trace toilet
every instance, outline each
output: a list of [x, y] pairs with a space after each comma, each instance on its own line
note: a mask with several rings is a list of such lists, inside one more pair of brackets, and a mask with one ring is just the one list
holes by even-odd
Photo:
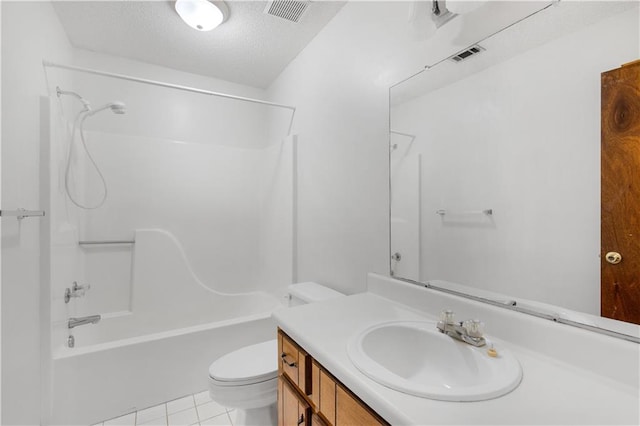
[[[236, 409], [236, 419], [233, 425], [256, 425], [275, 426], [277, 422], [277, 380], [278, 372], [277, 339], [247, 346], [226, 354], [214, 361], [209, 368], [209, 391], [211, 399], [225, 407]], [[305, 282], [288, 286], [289, 306], [294, 306], [322, 301], [344, 296], [343, 294], [313, 282]]]

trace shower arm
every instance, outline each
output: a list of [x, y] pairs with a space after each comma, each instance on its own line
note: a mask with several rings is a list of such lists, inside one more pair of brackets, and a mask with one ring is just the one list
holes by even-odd
[[69, 95], [74, 97], [78, 99], [83, 105], [85, 110], [87, 111], [91, 111], [91, 107], [88, 101], [86, 101], [83, 97], [76, 93], [71, 91], [67, 91], [61, 90], [59, 86], [57, 86], [56, 89], [56, 94], [59, 98], [63, 95]]

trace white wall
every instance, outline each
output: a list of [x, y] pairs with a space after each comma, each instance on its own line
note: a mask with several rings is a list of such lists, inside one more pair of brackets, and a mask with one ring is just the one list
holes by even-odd
[[[54, 68], [49, 68], [51, 85], [54, 89], [59, 78], [71, 75], [73, 79], [72, 87], [62, 89], [77, 91], [95, 107], [114, 100], [124, 101], [127, 106], [127, 113], [114, 124], [109, 114], [99, 114], [86, 122], [86, 129], [101, 130], [129, 135], [250, 148], [262, 148], [268, 143], [259, 130], [264, 126], [269, 107], [151, 85]], [[113, 56], [75, 49], [73, 65], [201, 89], [260, 99], [265, 97], [265, 92], [260, 89]], [[65, 103], [65, 114], [70, 120], [77, 110], [78, 101], [71, 101], [75, 109], [70, 108], [71, 104]], [[287, 133], [281, 128], [281, 137]]]
[[[41, 60], [46, 58], [66, 62], [71, 58], [71, 48], [50, 3], [33, 2], [2, 2], [2, 209], [22, 208], [40, 209], [39, 179], [40, 175], [40, 96], [47, 94]], [[42, 219], [25, 219], [20, 224], [17, 220], [3, 219], [2, 238], [2, 424], [40, 424], [40, 398], [41, 374], [40, 359], [41, 317], [43, 313], [47, 322], [48, 303], [40, 299], [41, 285], [48, 286], [47, 282], [41, 281], [39, 264], [40, 260], [39, 229]]]
[[257, 187], [259, 202], [259, 256], [258, 283], [260, 287], [281, 296], [285, 295], [287, 285], [293, 282], [294, 259], [293, 255], [294, 245], [293, 241], [295, 233], [293, 228], [294, 224], [293, 209], [295, 200], [294, 185], [296, 161], [297, 139], [294, 135], [281, 142], [261, 150], [258, 166], [260, 183]]
[[[195, 272], [205, 284], [218, 291], [235, 293], [257, 289], [259, 247], [258, 242], [260, 210], [258, 189], [261, 181], [258, 171], [262, 158], [262, 150], [244, 149], [169, 140], [90, 132], [87, 136], [87, 145], [104, 175], [109, 190], [107, 199], [102, 208], [80, 212], [79, 235], [80, 240], [132, 240], [136, 229], [160, 228], [169, 231], [180, 241]], [[104, 246], [82, 248], [87, 276], [83, 277], [94, 285], [90, 292], [99, 291], [105, 287], [112, 289], [123, 284], [127, 290], [130, 284], [131, 246]], [[102, 192], [101, 182], [91, 167], [85, 164], [86, 191], [78, 195], [82, 199], [89, 199]], [[129, 309], [122, 298], [128, 296], [128, 291], [120, 292], [118, 301], [108, 309], [103, 305], [97, 312], [110, 312]], [[111, 256], [116, 264], [107, 266], [104, 261]], [[118, 254], [126, 254], [129, 260], [116, 258]], [[62, 193], [68, 208], [73, 208]]]
[[365, 291], [367, 271], [389, 272], [388, 149], [388, 86], [418, 70], [407, 55], [405, 50], [416, 45], [408, 42], [407, 21], [412, 4], [401, 2], [349, 2], [282, 73], [269, 89], [270, 97], [275, 101], [292, 104], [297, 107], [294, 133], [299, 135], [298, 152], [298, 220], [297, 237], [298, 281], [313, 280], [347, 293]]
[[[217, 220], [224, 210], [240, 212], [246, 216], [258, 211], [259, 197], [251, 183], [264, 182], [261, 177], [250, 177], [259, 171], [252, 163], [267, 167], [257, 157], [270, 158], [271, 145], [280, 145], [287, 132], [287, 123], [277, 126], [274, 139], [266, 138], [266, 119], [271, 107], [74, 72], [49, 68], [51, 88], [56, 87], [58, 79], [73, 75], [73, 83], [62, 89], [77, 91], [95, 106], [119, 99], [127, 104], [126, 115], [116, 115], [106, 112], [87, 119], [85, 129], [109, 133], [114, 143], [101, 143], [89, 140], [104, 158], [113, 186], [110, 201], [124, 194], [127, 182], [122, 173], [135, 178], [138, 163], [148, 176], [157, 175], [158, 181], [147, 179], [148, 184], [141, 187], [139, 182], [128, 189], [127, 200], [120, 198], [118, 204], [107, 202], [111, 209], [130, 208], [141, 211], [129, 218], [122, 211], [108, 224], [104, 212], [85, 212], [87, 217], [102, 216], [104, 221], [82, 231], [119, 232], [134, 225], [148, 227], [165, 225], [173, 220], [191, 229], [212, 227], [209, 233], [200, 233], [189, 240], [177, 236], [185, 245], [196, 272], [204, 281], [214, 283], [224, 291], [243, 291], [258, 277], [255, 268], [239, 269], [235, 261], [230, 262], [224, 257], [225, 243], [229, 252], [238, 252], [237, 247], [253, 247], [245, 241], [259, 225], [249, 223], [229, 225]], [[74, 63], [81, 66], [203, 89], [260, 99], [266, 97], [263, 90], [125, 59], [74, 49]], [[66, 98], [61, 104], [63, 117], [70, 122], [77, 112], [79, 104], [74, 98]], [[246, 237], [222, 236], [216, 229], [224, 226], [236, 229]], [[192, 168], [187, 160], [179, 156], [192, 151], [200, 165]], [[73, 224], [73, 206], [68, 204], [57, 213], [69, 216]], [[189, 206], [185, 197], [200, 200], [204, 204]], [[189, 185], [175, 191], [161, 190], [163, 179], [167, 188]], [[247, 157], [244, 165], [232, 159], [233, 155]], [[228, 269], [222, 276], [212, 272], [215, 267]], [[62, 153], [58, 167], [63, 168], [66, 156]], [[147, 198], [147, 203], [135, 203], [136, 197]], [[166, 154], [155, 153], [154, 141], [158, 142], [158, 150]], [[290, 116], [288, 112], [278, 110], [277, 115]], [[237, 208], [223, 207], [231, 201]], [[213, 252], [207, 242], [215, 242]], [[253, 273], [252, 280], [246, 277], [246, 273]], [[145, 143], [151, 150], [141, 149]], [[168, 151], [170, 145], [174, 147], [174, 152]], [[221, 190], [227, 195], [219, 198]], [[244, 200], [248, 205], [237, 205]]]
[[[2, 376], [2, 338], [1, 340], [2, 332], [2, 291], [0, 290], [0, 379]], [[0, 250], [0, 289], [2, 288], [2, 250]], [[0, 424], [2, 417], [2, 386], [0, 380]], [[2, 117], [1, 113], [0, 114], [0, 159], [2, 150], [1, 146], [2, 136]], [[2, 188], [1, 184], [2, 180], [1, 176], [2, 166], [0, 160], [0, 208], [1, 210], [2, 198], [1, 196], [2, 192]], [[2, 89], [1, 79], [2, 73], [2, 59], [0, 54], [0, 97], [1, 99]], [[0, 6], [0, 45], [2, 38], [2, 9]], [[0, 236], [2, 232], [2, 225], [0, 220]], [[0, 112], [1, 112], [2, 107], [0, 103]]]
[[[440, 279], [599, 315], [600, 305], [599, 257], [600, 201], [600, 74], [639, 57], [637, 11], [628, 11], [529, 51], [458, 82], [392, 108], [393, 127], [418, 135], [410, 153], [423, 153], [422, 204], [422, 281]], [[493, 208], [494, 215], [448, 215], [442, 218], [434, 213], [438, 209], [465, 211]], [[586, 46], [597, 54], [575, 55]]]
[[[266, 116], [272, 107], [51, 68], [48, 72], [51, 90], [57, 86], [80, 94], [95, 107], [116, 99], [127, 104], [127, 113], [119, 116], [106, 111], [85, 120], [85, 137], [87, 146], [107, 182], [108, 196], [104, 205], [96, 210], [80, 210], [70, 202], [65, 192], [64, 177], [69, 139], [65, 133], [80, 108], [80, 102], [71, 97], [55, 98], [53, 120], [57, 127], [52, 149], [51, 210], [53, 251], [52, 256], [53, 319], [62, 325], [66, 317], [131, 311], [133, 246], [127, 245], [78, 247], [77, 240], [131, 240], [136, 229], [158, 228], [172, 233], [183, 246], [193, 271], [204, 284], [217, 291], [231, 293], [262, 291], [278, 293], [291, 282], [291, 240], [292, 156], [291, 143], [282, 144], [288, 125], [276, 126], [273, 140], [267, 137]], [[262, 90], [75, 49], [75, 61], [88, 67], [244, 96], [264, 97]], [[76, 134], [70, 188], [76, 199], [86, 205], [96, 205], [103, 196], [101, 180], [81, 147], [80, 135]], [[92, 284], [86, 296], [64, 305], [61, 297], [73, 281]], [[53, 347], [61, 344], [60, 336], [54, 335]], [[72, 82], [57, 83], [71, 74]]]
[[[54, 251], [52, 282], [55, 319], [61, 320], [68, 316], [127, 311], [131, 309], [130, 300], [133, 247], [129, 245], [106, 245], [78, 247], [77, 240], [133, 240], [135, 229], [159, 228], [168, 231], [179, 240], [193, 269], [205, 285], [219, 292], [274, 291], [291, 283], [291, 149], [282, 143], [263, 149], [248, 149], [92, 132], [86, 132], [87, 145], [104, 176], [109, 190], [107, 199], [101, 209], [80, 211], [69, 202], [62, 182], [54, 182], [52, 192], [54, 201], [52, 211]], [[102, 186], [93, 169], [85, 163], [85, 169], [80, 174], [86, 182], [86, 191], [75, 194], [77, 198], [95, 203], [102, 194]], [[74, 280], [92, 285], [84, 298], [73, 299], [66, 307], [61, 299], [65, 288]], [[65, 171], [59, 170], [52, 173], [54, 180]], [[271, 255], [274, 259], [266, 264], [262, 259]], [[61, 308], [79, 307], [69, 313]]]
[[390, 196], [391, 214], [390, 223], [391, 270], [394, 276], [416, 280], [420, 280], [421, 248], [420, 242], [421, 228], [421, 217], [420, 213], [421, 201], [421, 155], [406, 155], [412, 145], [413, 138], [392, 133], [390, 138], [392, 146], [390, 166]]

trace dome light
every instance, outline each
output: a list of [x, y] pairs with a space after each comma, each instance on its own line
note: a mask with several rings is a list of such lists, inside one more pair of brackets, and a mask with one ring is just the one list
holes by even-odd
[[212, 30], [224, 22], [228, 14], [228, 10], [224, 2], [220, 1], [213, 2], [208, 0], [176, 0], [175, 5], [175, 10], [185, 23], [191, 27], [199, 31], [208, 31]]
[[487, 1], [481, 0], [447, 0], [446, 5], [447, 9], [451, 12], [455, 14], [464, 14], [469, 13], [477, 9], [487, 3]]

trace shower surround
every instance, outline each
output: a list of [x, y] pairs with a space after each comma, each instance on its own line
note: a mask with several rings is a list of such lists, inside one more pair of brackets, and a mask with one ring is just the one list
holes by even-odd
[[[184, 123], [186, 140], [158, 137], [161, 127], [172, 128], [166, 133], [175, 137], [177, 127], [162, 120], [146, 134], [133, 129], [139, 117], [130, 107], [125, 116], [102, 117], [87, 125], [86, 144], [104, 176], [109, 192], [103, 207], [92, 210], [81, 210], [69, 201], [64, 188], [64, 171], [69, 147], [72, 107], [52, 95], [47, 119], [50, 131], [48, 224], [50, 243], [44, 254], [49, 257], [51, 296], [51, 344], [50, 348], [51, 424], [87, 424], [205, 389], [208, 364], [221, 355], [242, 346], [274, 338], [270, 313], [283, 305], [281, 296], [292, 279], [293, 204], [295, 136], [267, 143], [266, 113], [253, 107], [244, 111], [248, 120], [254, 119], [254, 137], [266, 139], [258, 145], [234, 144], [234, 139], [247, 138], [246, 127], [236, 136], [228, 123], [240, 121], [242, 109], [235, 106], [230, 117], [219, 116], [220, 126], [228, 125], [222, 135], [210, 133], [208, 138], [193, 137], [193, 119]], [[71, 162], [73, 185], [78, 197], [88, 202], [100, 195], [100, 177], [78, 148]], [[100, 323], [68, 329], [68, 318], [101, 314]], [[83, 296], [64, 301], [65, 289], [74, 283], [90, 286]], [[220, 110], [226, 99], [209, 100]], [[200, 136], [216, 123], [205, 122]], [[70, 334], [74, 336], [74, 348], [67, 347]]]

